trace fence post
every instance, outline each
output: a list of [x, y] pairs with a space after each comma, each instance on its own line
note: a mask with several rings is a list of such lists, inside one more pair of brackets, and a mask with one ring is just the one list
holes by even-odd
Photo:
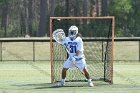
[[33, 42], [33, 60], [35, 63], [35, 42]]
[[0, 60], [2, 63], [2, 42], [0, 42]]
[[140, 61], [140, 40], [139, 42], [139, 63]]
[[104, 45], [103, 44], [104, 42], [102, 40], [102, 62], [104, 62], [104, 56], [103, 58], [104, 52]]

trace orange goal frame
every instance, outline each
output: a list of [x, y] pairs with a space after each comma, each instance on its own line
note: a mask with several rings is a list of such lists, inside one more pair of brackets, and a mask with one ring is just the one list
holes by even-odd
[[112, 75], [111, 73], [111, 78], [112, 80], [108, 83], [113, 84], [113, 66], [114, 54], [113, 50], [114, 52], [114, 36], [115, 24], [115, 20], [114, 16], [105, 16], [103, 17], [50, 17], [50, 55], [51, 69], [51, 83], [53, 83], [53, 67], [52, 63], [53, 59], [52, 54], [52, 41], [53, 43], [52, 34], [52, 20], [73, 20], [88, 19], [111, 19], [112, 21], [112, 25], [111, 23], [112, 27], [112, 53], [111, 56], [112, 54], [111, 65], [112, 65], [111, 68], [112, 66], [111, 71]]

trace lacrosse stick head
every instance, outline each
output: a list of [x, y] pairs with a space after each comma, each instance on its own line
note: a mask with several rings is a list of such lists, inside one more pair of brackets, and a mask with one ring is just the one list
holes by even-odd
[[53, 33], [53, 38], [57, 43], [62, 44], [63, 44], [64, 41], [66, 37], [64, 32], [63, 29], [56, 29]]

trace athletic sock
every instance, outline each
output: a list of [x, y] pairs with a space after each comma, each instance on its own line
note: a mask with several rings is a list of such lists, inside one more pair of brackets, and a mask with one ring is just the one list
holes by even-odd
[[91, 82], [92, 80], [93, 79], [88, 79], [88, 82]]
[[65, 82], [65, 79], [62, 79], [62, 82]]

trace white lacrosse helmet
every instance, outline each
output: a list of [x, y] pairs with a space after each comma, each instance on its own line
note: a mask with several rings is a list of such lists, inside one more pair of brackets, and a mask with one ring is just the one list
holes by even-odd
[[68, 36], [72, 39], [75, 39], [78, 33], [78, 27], [73, 25], [73, 26], [70, 27], [69, 30]]

